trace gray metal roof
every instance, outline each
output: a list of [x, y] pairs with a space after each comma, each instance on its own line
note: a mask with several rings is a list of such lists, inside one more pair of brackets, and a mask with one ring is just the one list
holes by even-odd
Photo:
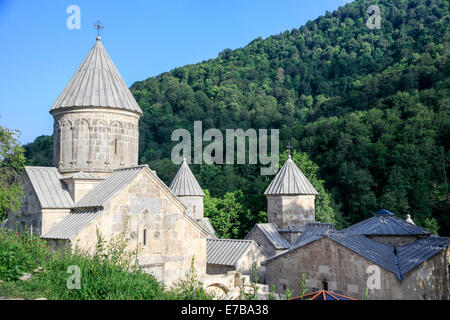
[[321, 236], [325, 234], [336, 230], [332, 224], [328, 223], [325, 223], [316, 222], [312, 223], [307, 223], [299, 237], [295, 240], [292, 246], [294, 247], [298, 247], [310, 242], [311, 242], [321, 237]]
[[200, 186], [192, 172], [189, 167], [185, 159], [183, 159], [183, 162], [177, 173], [171, 183], [169, 187], [177, 196], [205, 196]]
[[400, 272], [403, 277], [407, 272], [412, 270], [427, 260], [431, 258], [442, 250], [450, 246], [450, 238], [446, 237], [428, 236], [430, 237], [424, 237], [414, 242], [397, 247], [397, 254], [399, 262]]
[[230, 266], [236, 266], [236, 265], [240, 259], [250, 247], [251, 245], [255, 245], [259, 248], [256, 243], [252, 240], [246, 240], [224, 239], [207, 239], [207, 264], [214, 264]]
[[62, 177], [56, 168], [52, 167], [36, 167], [26, 166], [24, 172], [28, 177], [35, 192], [38, 198], [41, 208], [71, 208], [73, 205], [73, 201], [67, 189], [67, 186], [60, 180]]
[[139, 166], [136, 166], [118, 169], [117, 169], [104, 180], [97, 185], [85, 196], [76, 203], [75, 203], [74, 207], [79, 208], [86, 208], [99, 207], [103, 206], [103, 205], [123, 188], [129, 184], [144, 168], [148, 168], [148, 165], [143, 165]]
[[218, 238], [216, 233], [211, 223], [210, 222], [209, 218], [203, 218], [201, 219], [196, 219], [197, 222], [205, 229], [206, 229], [213, 238]]
[[318, 195], [318, 192], [304, 175], [291, 158], [290, 155], [288, 159], [272, 181], [264, 193], [266, 195], [301, 195], [299, 194], [308, 195]]
[[98, 176], [97, 176], [81, 171], [73, 174], [67, 175], [62, 177], [61, 180], [69, 180], [73, 179], [80, 180], [103, 180], [106, 178]]
[[129, 110], [141, 114], [143, 114], [139, 106], [123, 80], [103, 46], [99, 36], [96, 43], [91, 50], [79, 68], [75, 73], [69, 83], [62, 92], [51, 108], [50, 112], [63, 108], [78, 107], [105, 107]]
[[432, 234], [428, 231], [404, 220], [396, 217], [391, 214], [376, 214], [372, 217], [362, 221], [340, 231], [345, 233], [352, 234], [375, 235], [428, 235]]
[[313, 235], [301, 243], [292, 246], [289, 250], [267, 259], [268, 262], [325, 237], [330, 239], [382, 267], [395, 274], [398, 279], [402, 280], [407, 273], [412, 270], [444, 249], [450, 246], [450, 238], [433, 236], [426, 236], [411, 243], [400, 246], [394, 246], [375, 241], [363, 235], [355, 234], [350, 234], [337, 231], [335, 232], [328, 232], [322, 235]]
[[256, 224], [254, 228], [247, 234], [246, 238], [252, 233], [255, 228], [258, 228], [264, 235], [272, 244], [276, 249], [288, 249], [290, 246], [289, 242], [286, 239], [281, 236], [277, 229], [277, 227], [273, 224], [269, 223], [266, 223], [262, 224]]
[[97, 218], [102, 214], [102, 210], [85, 210], [81, 211], [74, 211], [64, 218], [52, 228], [41, 236], [42, 238], [51, 239], [65, 239], [69, 240], [76, 236], [82, 230], [89, 225], [89, 223]]

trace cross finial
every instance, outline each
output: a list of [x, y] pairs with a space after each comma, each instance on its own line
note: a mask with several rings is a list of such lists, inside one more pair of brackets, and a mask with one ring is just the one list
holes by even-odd
[[103, 25], [102, 27], [100, 20], [98, 20], [97, 23], [96, 22], [93, 26], [97, 29], [98, 33], [98, 38], [100, 35], [100, 30], [105, 28], [104, 27]]
[[288, 149], [289, 153], [289, 157], [291, 157], [291, 151], [293, 147], [291, 146], [290, 141], [289, 144], [285, 147]]

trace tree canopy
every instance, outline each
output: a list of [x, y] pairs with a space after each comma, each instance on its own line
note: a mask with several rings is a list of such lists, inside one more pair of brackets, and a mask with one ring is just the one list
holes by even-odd
[[9, 211], [17, 210], [20, 206], [19, 200], [22, 193], [22, 186], [20, 182], [19, 177], [23, 169], [25, 162], [24, 151], [19, 142], [19, 132], [0, 126], [0, 223], [6, 218]]

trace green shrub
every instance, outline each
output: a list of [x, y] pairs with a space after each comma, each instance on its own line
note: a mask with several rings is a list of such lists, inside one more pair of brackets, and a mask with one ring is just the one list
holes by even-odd
[[24, 272], [31, 273], [45, 261], [49, 258], [49, 250], [45, 241], [28, 233], [17, 234], [16, 232], [5, 230], [0, 230], [0, 279], [8, 281], [20, 279]]
[[[80, 251], [66, 252], [50, 260], [44, 267], [45, 271], [38, 275], [38, 280], [44, 283], [46, 287], [51, 287], [49, 299], [90, 300], [105, 300], [112, 299], [116, 300], [131, 299], [159, 299], [163, 298], [164, 290], [163, 285], [158, 282], [153, 276], [145, 273], [140, 268], [135, 268], [128, 270], [122, 266], [113, 263], [107, 260], [103, 260], [98, 257], [92, 257]], [[76, 266], [80, 272], [80, 287], [72, 289], [67, 286], [74, 274], [68, 272], [70, 266]]]
[[[112, 299], [116, 300], [131, 299], [164, 299], [164, 287], [151, 275], [144, 273], [137, 264], [138, 251], [127, 250], [128, 240], [123, 232], [113, 237], [107, 243], [97, 231], [97, 243], [95, 253], [91, 255], [78, 249], [69, 249], [55, 254], [44, 266], [45, 271], [38, 275], [38, 280], [51, 288], [49, 299], [89, 300], [105, 300]], [[70, 288], [67, 283], [74, 284], [73, 280], [76, 275], [69, 270], [72, 265], [79, 270], [79, 288]]]

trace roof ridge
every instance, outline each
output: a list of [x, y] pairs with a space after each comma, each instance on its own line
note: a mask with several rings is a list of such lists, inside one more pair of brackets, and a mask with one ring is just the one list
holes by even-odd
[[301, 194], [308, 195], [318, 195], [318, 192], [291, 158], [288, 158], [275, 177], [271, 182], [263, 194], [268, 195], [289, 195], [287, 194], [297, 195]]

